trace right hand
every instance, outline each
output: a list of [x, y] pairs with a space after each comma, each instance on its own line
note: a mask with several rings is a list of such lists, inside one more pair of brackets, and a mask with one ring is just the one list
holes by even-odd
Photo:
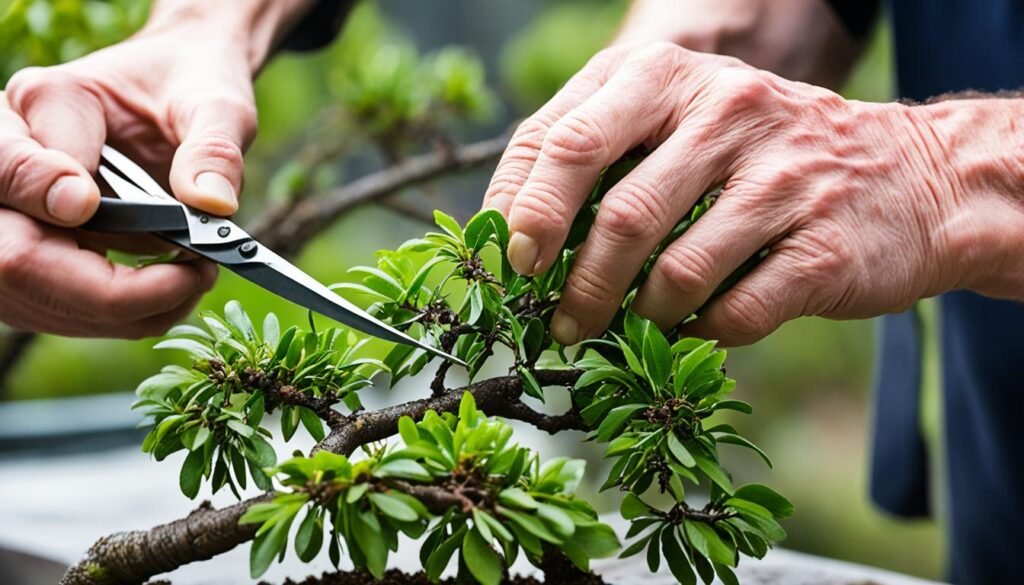
[[106, 259], [107, 248], [152, 252], [156, 240], [151, 237], [95, 235], [75, 229], [94, 214], [101, 194], [93, 178], [102, 144], [109, 143], [143, 165], [156, 177], [170, 177], [166, 185], [179, 200], [218, 216], [235, 212], [242, 181], [242, 154], [256, 134], [256, 115], [252, 87], [253, 65], [247, 44], [215, 30], [216, 23], [186, 16], [173, 23], [153, 23], [131, 39], [72, 62], [49, 68], [31, 68], [16, 73], [0, 96], [0, 208], [0, 244], [0, 321], [16, 328], [62, 335], [135, 338], [157, 335], [188, 314], [198, 300], [215, 283], [216, 267], [200, 260], [135, 268], [116, 265]]

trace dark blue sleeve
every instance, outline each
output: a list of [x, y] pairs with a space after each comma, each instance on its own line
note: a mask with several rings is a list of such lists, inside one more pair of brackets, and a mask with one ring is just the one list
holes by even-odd
[[881, 0], [826, 0], [828, 4], [838, 16], [850, 34], [857, 40], [864, 40], [870, 32], [879, 12]]
[[309, 51], [319, 49], [331, 43], [338, 34], [351, 8], [355, 4], [355, 0], [318, 0], [305, 16], [292, 30], [281, 43], [279, 49], [297, 51]]

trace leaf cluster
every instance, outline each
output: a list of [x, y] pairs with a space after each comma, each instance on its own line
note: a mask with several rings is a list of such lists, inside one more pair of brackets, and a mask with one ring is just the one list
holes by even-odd
[[477, 408], [471, 394], [465, 393], [458, 415], [428, 411], [419, 423], [405, 416], [399, 426], [403, 447], [391, 448], [385, 444], [365, 449], [365, 457], [357, 461], [321, 450], [310, 458], [296, 457], [268, 471], [290, 492], [280, 493], [273, 502], [252, 506], [241, 521], [260, 524], [251, 553], [252, 577], [259, 577], [275, 559], [286, 555], [289, 531], [300, 514], [304, 514], [294, 537], [294, 550], [301, 560], [310, 561], [327, 541], [330, 558], [337, 565], [344, 549], [356, 568], [364, 568], [380, 579], [386, 570], [389, 553], [398, 549], [400, 533], [414, 539], [425, 537], [419, 554], [429, 578], [437, 580], [455, 557], [460, 579], [472, 578], [486, 585], [497, 585], [522, 548], [530, 561], [539, 565], [546, 546], [555, 546], [585, 570], [591, 559], [610, 555], [620, 548], [612, 528], [599, 522], [592, 507], [572, 495], [583, 476], [584, 461], [558, 458], [542, 464], [536, 454], [511, 442], [512, 430], [505, 422], [484, 416]]
[[142, 409], [152, 427], [141, 448], [159, 461], [178, 451], [187, 451], [180, 473], [180, 489], [191, 499], [197, 495], [204, 478], [210, 480], [214, 493], [226, 485], [236, 494], [247, 486], [248, 477], [263, 491], [272, 487], [263, 470], [276, 464], [278, 458], [268, 440], [274, 435], [264, 423], [266, 413], [279, 409], [282, 438], [289, 441], [301, 425], [318, 442], [326, 436], [322, 415], [337, 401], [354, 410], [362, 407], [357, 392], [370, 384], [373, 375], [386, 369], [380, 361], [356, 356], [365, 341], [339, 328], [306, 332], [294, 326], [283, 332], [275, 315], [267, 314], [259, 334], [237, 300], [227, 303], [223, 316], [210, 313], [200, 315], [205, 327], [182, 325], [175, 327], [155, 348], [181, 350], [189, 353], [190, 367], [171, 365], [141, 383], [137, 390], [139, 400], [133, 407]]

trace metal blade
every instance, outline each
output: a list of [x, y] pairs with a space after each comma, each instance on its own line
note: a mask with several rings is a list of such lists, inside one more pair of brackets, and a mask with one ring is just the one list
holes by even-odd
[[155, 202], [153, 197], [132, 183], [126, 180], [106, 166], [101, 164], [99, 168], [99, 173], [119, 198], [126, 201], [145, 204]]
[[116, 170], [121, 173], [152, 198], [159, 198], [177, 201], [170, 195], [145, 171], [127, 157], [108, 145], [104, 145], [101, 150], [101, 158], [107, 162]]
[[417, 340], [366, 313], [273, 252], [260, 245], [259, 250], [249, 263], [225, 263], [224, 265], [244, 278], [290, 301], [375, 337], [397, 343], [415, 346], [444, 359], [466, 367], [466, 363], [438, 349]]

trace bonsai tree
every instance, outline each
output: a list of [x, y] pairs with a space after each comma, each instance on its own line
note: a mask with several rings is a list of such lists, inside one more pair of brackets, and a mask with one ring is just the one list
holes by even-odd
[[[552, 341], [548, 327], [578, 245], [590, 227], [603, 194], [639, 161], [634, 155], [607, 169], [575, 223], [560, 259], [547, 273], [528, 278], [511, 271], [506, 259], [509, 234], [504, 218], [495, 210], [482, 211], [463, 226], [442, 212], [434, 213], [438, 230], [376, 255], [376, 266], [354, 268], [361, 282], [337, 285], [340, 292], [367, 303], [375, 316], [467, 362], [469, 384], [457, 388], [447, 381], [452, 365], [413, 347], [396, 346], [381, 360], [370, 358], [365, 335], [339, 328], [283, 328], [271, 313], [258, 329], [237, 302], [228, 303], [222, 315], [203, 314], [204, 328], [179, 325], [156, 348], [187, 351], [190, 366], [168, 366], [138, 386], [138, 405], [154, 424], [142, 447], [158, 461], [184, 450], [179, 487], [193, 499], [204, 482], [236, 492], [254, 482], [265, 494], [219, 510], [204, 504], [188, 517], [150, 530], [118, 534], [99, 540], [65, 576], [64, 585], [138, 583], [189, 562], [203, 560], [251, 540], [250, 573], [257, 578], [276, 560], [292, 554], [308, 562], [325, 548], [335, 566], [346, 560], [375, 579], [387, 579], [388, 556], [400, 546], [399, 534], [422, 542], [419, 555], [426, 578], [435, 583], [451, 567], [459, 583], [499, 584], [509, 577], [509, 566], [521, 556], [559, 582], [584, 583], [593, 558], [644, 554], [651, 572], [664, 562], [680, 583], [737, 582], [733, 571], [743, 554], [759, 558], [785, 534], [777, 521], [793, 512], [789, 501], [764, 485], [735, 486], [719, 457], [720, 446], [733, 445], [764, 453], [715, 415], [725, 410], [751, 413], [750, 404], [730, 398], [735, 385], [722, 368], [727, 355], [711, 341], [667, 335], [629, 310], [630, 294], [604, 336], [567, 349]], [[601, 488], [622, 493], [620, 513], [630, 524], [623, 543], [587, 502], [574, 496], [584, 474], [584, 462], [563, 457], [546, 458], [517, 444], [507, 420], [522, 421], [547, 432], [586, 431], [586, 440], [601, 444], [611, 465]], [[361, 396], [380, 391], [382, 380], [422, 382], [422, 398], [374, 411], [363, 410]], [[279, 458], [268, 438], [290, 439], [302, 431], [317, 441], [311, 453]], [[552, 392], [569, 393], [570, 410], [551, 416], [532, 405]], [[715, 200], [710, 193], [665, 241], [682, 234]], [[507, 375], [480, 377], [484, 365], [499, 360]], [[689, 497], [698, 486], [706, 489], [706, 503], [698, 507]]]

